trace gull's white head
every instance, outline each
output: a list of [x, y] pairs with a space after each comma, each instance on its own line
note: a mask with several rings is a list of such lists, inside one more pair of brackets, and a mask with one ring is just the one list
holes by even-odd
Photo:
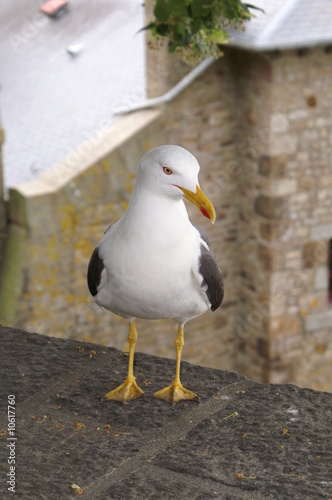
[[164, 145], [153, 149], [143, 156], [139, 164], [136, 181], [136, 186], [152, 191], [161, 195], [176, 199], [185, 197], [201, 210], [202, 213], [213, 222], [215, 221], [215, 212], [212, 204], [199, 187], [198, 176], [200, 168], [198, 161], [188, 150], [176, 145]]
[[166, 193], [170, 196], [178, 197], [183, 195], [176, 186], [180, 186], [195, 192], [198, 181], [198, 175], [200, 168], [198, 161], [192, 154], [180, 146], [172, 145], [166, 145], [157, 147], [148, 152], [140, 161], [137, 176], [137, 180], [144, 183], [145, 186], [151, 187], [154, 191], [158, 190], [161, 193]]

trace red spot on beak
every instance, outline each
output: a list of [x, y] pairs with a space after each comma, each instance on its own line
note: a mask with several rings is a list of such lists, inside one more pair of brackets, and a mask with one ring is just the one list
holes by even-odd
[[210, 219], [210, 216], [208, 212], [204, 207], [200, 207], [200, 210], [203, 215], [209, 219]]

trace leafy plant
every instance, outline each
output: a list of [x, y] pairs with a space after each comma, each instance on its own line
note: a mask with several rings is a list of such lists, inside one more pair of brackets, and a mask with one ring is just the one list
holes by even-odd
[[190, 64], [194, 64], [207, 57], [213, 56], [217, 58], [221, 56], [220, 44], [226, 43], [228, 39], [228, 32], [229, 28], [244, 29], [244, 21], [249, 20], [252, 16], [249, 9], [260, 9], [251, 4], [243, 3], [239, 0], [156, 0], [154, 10], [155, 20], [142, 29], [149, 30], [153, 39], [149, 45], [157, 48], [161, 40], [168, 39], [168, 52], [177, 54], [181, 59]]

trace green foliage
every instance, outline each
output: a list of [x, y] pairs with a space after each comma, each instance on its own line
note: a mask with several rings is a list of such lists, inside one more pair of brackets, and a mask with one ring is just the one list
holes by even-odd
[[156, 0], [154, 10], [155, 20], [142, 29], [149, 30], [153, 38], [157, 43], [149, 45], [156, 46], [161, 39], [168, 39], [168, 51], [176, 54], [187, 63], [194, 64], [207, 57], [213, 56], [217, 58], [222, 54], [219, 45], [227, 42], [229, 28], [244, 29], [244, 22], [253, 16], [248, 9], [259, 9], [251, 4], [243, 3], [239, 0]]

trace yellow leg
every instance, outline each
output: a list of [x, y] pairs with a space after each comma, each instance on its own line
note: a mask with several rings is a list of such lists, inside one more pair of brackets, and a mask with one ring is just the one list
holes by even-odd
[[128, 337], [129, 347], [129, 351], [128, 372], [127, 377], [123, 384], [122, 384], [113, 390], [109, 392], [104, 396], [103, 400], [112, 400], [119, 401], [123, 403], [126, 403], [133, 399], [139, 398], [144, 395], [144, 392], [137, 386], [133, 371], [134, 355], [134, 351], [137, 338], [137, 332], [135, 322], [131, 321], [129, 324], [129, 332]]
[[154, 396], [156, 398], [165, 400], [174, 403], [176, 403], [181, 400], [194, 400], [199, 401], [198, 396], [194, 393], [184, 388], [180, 380], [180, 372], [181, 358], [182, 348], [184, 344], [183, 331], [183, 326], [179, 326], [177, 335], [175, 340], [176, 354], [176, 370], [175, 377], [173, 383], [169, 386], [155, 393]]

